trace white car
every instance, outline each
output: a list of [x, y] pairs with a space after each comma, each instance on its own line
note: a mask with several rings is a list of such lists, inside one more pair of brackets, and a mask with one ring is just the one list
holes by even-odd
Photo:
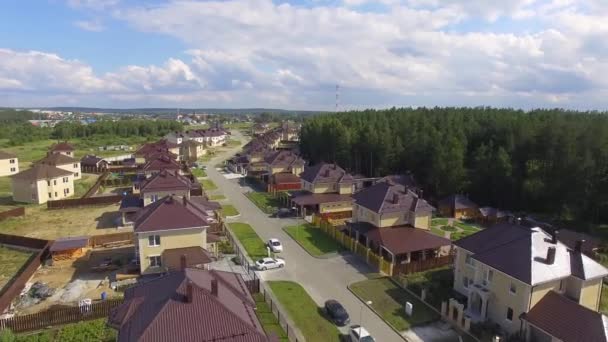
[[355, 342], [375, 342], [374, 338], [373, 338], [365, 328], [360, 326], [361, 325], [354, 325], [350, 327], [349, 337], [350, 335], [350, 341]]
[[256, 261], [256, 267], [260, 270], [265, 270], [275, 268], [281, 268], [285, 266], [285, 262], [283, 259], [273, 258], [267, 257]]
[[275, 238], [273, 238], [268, 240], [267, 245], [273, 253], [278, 253], [283, 251], [283, 246], [279, 240]]

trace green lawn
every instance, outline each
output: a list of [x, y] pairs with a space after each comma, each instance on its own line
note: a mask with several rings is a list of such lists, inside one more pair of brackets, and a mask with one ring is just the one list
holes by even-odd
[[218, 189], [218, 188], [215, 183], [208, 179], [203, 179], [200, 181], [202, 185], [204, 190], [209, 191], [215, 190]]
[[343, 248], [333, 239], [326, 234], [321, 229], [308, 224], [294, 226], [286, 227], [283, 229], [295, 240], [309, 253], [314, 256], [320, 256], [329, 253], [337, 252]]
[[431, 220], [431, 224], [434, 226], [442, 226], [447, 225], [448, 221], [448, 219], [446, 218], [434, 218]]
[[279, 199], [271, 194], [266, 192], [250, 192], [245, 195], [258, 207], [265, 213], [270, 214], [277, 210], [280, 204]]
[[223, 200], [227, 198], [224, 195], [220, 194], [211, 194], [213, 195], [208, 195], [209, 200], [216, 201]]
[[296, 283], [288, 281], [269, 281], [268, 283], [271, 289], [292, 320], [303, 334], [305, 339], [309, 341], [340, 342], [340, 333], [333, 323], [329, 321], [322, 316], [322, 309], [318, 307], [302, 286]]
[[90, 341], [107, 342], [116, 341], [117, 335], [116, 330], [106, 326], [107, 318], [103, 318], [94, 320], [65, 325], [57, 329], [50, 329], [35, 334], [23, 335], [14, 335], [8, 331], [3, 331], [0, 335], [0, 341], [13, 342], [75, 342]]
[[74, 194], [73, 198], [78, 198], [83, 196], [96, 182], [99, 176], [94, 174], [91, 174], [83, 173], [81, 179], [77, 180], [74, 181]]
[[440, 229], [444, 231], [453, 232], [458, 230], [457, 228], [450, 226], [441, 226]]
[[237, 209], [232, 205], [222, 205], [221, 209], [220, 210], [222, 214], [223, 218], [224, 217], [236, 216], [240, 214], [239, 213]]
[[464, 231], [469, 232], [473, 232], [473, 233], [478, 231], [482, 229], [476, 225], [472, 224], [468, 224], [460, 221], [456, 221], [455, 220], [454, 225]]
[[0, 259], [2, 262], [0, 265], [0, 290], [8, 283], [27, 262], [33, 254], [33, 253], [11, 248], [0, 246]]
[[[389, 278], [384, 277], [382, 278], [372, 279], [359, 282], [350, 285], [349, 288], [363, 301], [372, 301], [371, 307], [389, 324], [399, 331], [407, 330], [414, 326], [423, 325], [434, 321], [440, 318], [440, 315], [403, 289], [398, 286]], [[411, 302], [414, 308], [412, 317], [405, 316], [404, 305], [407, 302]]]
[[268, 304], [264, 300], [262, 293], [258, 293], [253, 295], [256, 302], [256, 315], [261, 323], [264, 330], [267, 334], [274, 333], [279, 337], [279, 341], [285, 342], [289, 342], [287, 335], [284, 330], [279, 324], [277, 319], [272, 312]]
[[445, 232], [441, 229], [434, 226], [433, 225], [430, 229], [431, 233], [435, 234], [435, 235], [443, 237], [445, 236]]
[[440, 310], [442, 301], [447, 301], [452, 296], [453, 292], [454, 273], [450, 267], [444, 267], [421, 272], [415, 273], [404, 276], [400, 276], [401, 280], [405, 279], [407, 284], [407, 288], [418, 295], [421, 295], [422, 289], [427, 288], [427, 301], [433, 305], [438, 310]]
[[470, 235], [474, 234], [476, 232], [470, 231], [462, 231], [458, 232], [453, 232], [450, 237], [452, 241], [455, 241], [461, 239]]
[[198, 178], [207, 177], [206, 171], [198, 168], [192, 168], [191, 171], [192, 175]]
[[264, 242], [255, 232], [249, 224], [243, 223], [230, 223], [229, 227], [234, 234], [236, 238], [240, 241], [250, 258], [255, 261], [268, 256], [267, 248]]

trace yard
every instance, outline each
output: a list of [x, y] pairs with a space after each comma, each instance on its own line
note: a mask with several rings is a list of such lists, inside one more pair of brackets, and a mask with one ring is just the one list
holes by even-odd
[[340, 333], [333, 323], [323, 317], [322, 310], [312, 299], [303, 287], [296, 283], [288, 281], [269, 281], [268, 283], [272, 291], [297, 327], [308, 341], [320, 341], [329, 342], [333, 341], [337, 342], [340, 341]]
[[249, 224], [243, 223], [230, 223], [229, 226], [230, 230], [234, 233], [235, 237], [239, 240], [245, 249], [250, 258], [255, 261], [268, 256], [267, 248], [265, 244]]
[[415, 273], [404, 276], [400, 276], [399, 280], [406, 284], [408, 289], [414, 293], [420, 296], [423, 288], [427, 289], [427, 295], [426, 300], [438, 310], [440, 310], [442, 301], [447, 301], [450, 297], [454, 297], [453, 285], [454, 279], [453, 270], [449, 267], [443, 267], [422, 272]]
[[224, 195], [220, 194], [210, 194], [212, 195], [208, 195], [209, 200], [214, 201], [218, 201], [225, 200], [226, 198]]
[[276, 211], [280, 205], [279, 199], [271, 194], [266, 192], [258, 192], [252, 191], [254, 192], [248, 192], [246, 195], [256, 206], [266, 214], [270, 214]]
[[3, 246], [0, 246], [0, 260], [2, 260], [2, 263], [0, 263], [0, 290], [2, 290], [7, 283], [13, 278], [28, 261], [34, 253], [11, 248]]
[[222, 205], [220, 211], [223, 217], [231, 217], [236, 216], [240, 214], [236, 208], [232, 205]]
[[[438, 320], [440, 315], [409, 293], [401, 288], [388, 277], [372, 279], [350, 284], [349, 289], [364, 302], [371, 301], [371, 306], [388, 324], [392, 326], [398, 331], [405, 331], [412, 327], [426, 324]], [[404, 305], [407, 301], [413, 304], [413, 315], [409, 317], [405, 315]]]
[[84, 173], [81, 174], [82, 178], [74, 181], [74, 196], [71, 198], [79, 198], [83, 196], [96, 182], [99, 177], [99, 175]]
[[287, 335], [284, 330], [280, 325], [277, 319], [272, 312], [271, 309], [265, 301], [263, 295], [259, 293], [253, 295], [256, 303], [256, 315], [261, 323], [264, 330], [267, 334], [274, 333], [279, 337], [279, 341], [284, 342], [289, 342]]
[[192, 168], [191, 171], [192, 175], [198, 178], [208, 177], [207, 176], [206, 171], [198, 168]]
[[210, 191], [218, 189], [218, 188], [215, 183], [208, 179], [202, 179], [200, 182], [202, 186], [205, 191]]
[[[47, 210], [46, 205], [26, 207], [26, 215], [22, 217], [10, 218], [3, 221], [0, 225], [0, 233], [18, 235], [37, 238], [48, 239], [55, 239], [59, 237], [106, 234], [119, 232], [116, 226], [116, 221], [119, 216], [118, 210], [119, 206], [115, 204], [110, 205], [56, 210]], [[129, 229], [121, 227], [120, 231], [128, 231]]]
[[27, 334], [15, 335], [5, 329], [0, 335], [0, 341], [7, 342], [72, 342], [91, 341], [108, 342], [115, 341], [117, 337], [116, 331], [106, 325], [107, 318], [98, 319], [71, 324], [66, 325], [56, 329], [50, 329], [34, 334]]
[[444, 237], [445, 236], [445, 232], [449, 232], [449, 236], [452, 241], [458, 240], [465, 237], [473, 234], [478, 231], [482, 229], [482, 228], [474, 224], [469, 224], [456, 219], [440, 218], [433, 218], [431, 222], [431, 232], [436, 235]]
[[300, 225], [287, 227], [283, 228], [287, 233], [289, 235], [301, 245], [307, 252], [313, 256], [320, 256], [329, 253], [339, 252], [342, 248], [337, 242], [326, 234], [319, 228], [309, 224]]

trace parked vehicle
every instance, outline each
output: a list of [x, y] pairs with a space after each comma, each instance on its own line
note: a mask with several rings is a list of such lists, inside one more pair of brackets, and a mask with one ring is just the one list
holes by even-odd
[[273, 253], [278, 253], [283, 251], [283, 246], [279, 240], [275, 238], [273, 238], [268, 240], [267, 245]]
[[286, 208], [279, 208], [273, 215], [273, 217], [282, 218], [295, 216], [295, 211], [292, 207], [292, 209]]
[[334, 300], [327, 300], [324, 305], [326, 313], [329, 317], [336, 325], [340, 326], [344, 326], [350, 323], [350, 319], [348, 313], [344, 308], [338, 301]]
[[207, 166], [205, 165], [203, 165], [201, 166], [202, 170], [207, 170]]
[[283, 259], [266, 257], [257, 261], [256, 262], [256, 268], [260, 270], [264, 270], [276, 268], [281, 268], [285, 266], [285, 262]]
[[359, 325], [354, 325], [350, 327], [350, 329], [349, 334], [351, 342], [375, 342], [375, 340], [364, 327], [362, 327]]

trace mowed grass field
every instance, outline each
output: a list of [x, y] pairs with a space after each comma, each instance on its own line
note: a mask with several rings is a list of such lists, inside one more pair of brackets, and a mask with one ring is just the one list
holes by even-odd
[[258, 260], [262, 258], [267, 257], [268, 253], [266, 246], [264, 242], [257, 234], [249, 224], [243, 223], [230, 223], [229, 226], [230, 229], [243, 246], [250, 258], [254, 261]]
[[11, 248], [3, 246], [0, 246], [0, 260], [2, 261], [0, 264], [0, 290], [4, 288], [4, 287], [17, 273], [26, 263], [34, 253]]

